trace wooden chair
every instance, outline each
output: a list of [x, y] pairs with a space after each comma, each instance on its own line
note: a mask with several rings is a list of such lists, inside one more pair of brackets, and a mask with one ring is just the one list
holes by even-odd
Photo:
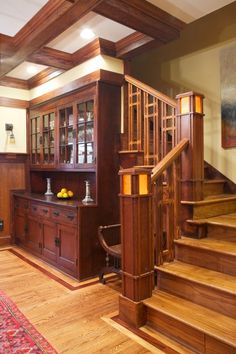
[[106, 253], [105, 260], [105, 265], [99, 273], [99, 281], [104, 284], [105, 284], [104, 274], [115, 273], [120, 275], [121, 269], [120, 271], [121, 265], [121, 254], [120, 231], [120, 224], [112, 224], [114, 225], [99, 226], [98, 231], [98, 235], [99, 241]]

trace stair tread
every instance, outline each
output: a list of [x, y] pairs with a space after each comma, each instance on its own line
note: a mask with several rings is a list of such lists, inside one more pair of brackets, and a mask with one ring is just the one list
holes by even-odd
[[222, 341], [236, 348], [236, 320], [204, 307], [191, 302], [187, 300], [181, 298], [159, 290], [154, 292], [152, 297], [148, 299], [144, 300], [144, 304], [149, 307], [154, 309], [158, 309], [158, 311], [170, 316], [176, 319], [181, 322], [186, 324], [196, 329]]
[[184, 244], [191, 247], [199, 248], [214, 251], [220, 253], [224, 253], [228, 255], [236, 256], [236, 243], [227, 241], [209, 238], [196, 239], [185, 237], [181, 237], [183, 238], [173, 241], [177, 244]]
[[228, 227], [232, 228], [236, 228], [236, 213], [231, 213], [229, 214], [225, 214], [211, 217], [207, 218], [194, 219], [190, 219], [186, 220], [188, 223], [200, 225], [205, 224], [215, 225]]
[[175, 261], [170, 263], [166, 263], [156, 268], [159, 270], [159, 271], [174, 275], [182, 278], [187, 279], [195, 283], [208, 286], [208, 287], [212, 288], [232, 294], [236, 296], [236, 277], [223, 273], [218, 272], [194, 265], [177, 261]]
[[215, 184], [220, 183], [224, 183], [227, 181], [224, 179], [205, 179], [204, 182], [206, 184], [212, 184], [217, 183]]
[[212, 203], [219, 203], [223, 201], [229, 201], [236, 200], [236, 194], [221, 194], [219, 195], [213, 195], [209, 196], [202, 200], [198, 201], [186, 201], [182, 200], [181, 202], [182, 204], [193, 205], [204, 205]]

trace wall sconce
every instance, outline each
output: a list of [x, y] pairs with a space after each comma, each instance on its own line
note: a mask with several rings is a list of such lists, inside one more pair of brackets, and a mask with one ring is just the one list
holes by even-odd
[[10, 144], [15, 144], [15, 137], [13, 131], [13, 124], [10, 124], [6, 123], [5, 125], [5, 129], [7, 133], [7, 142]]

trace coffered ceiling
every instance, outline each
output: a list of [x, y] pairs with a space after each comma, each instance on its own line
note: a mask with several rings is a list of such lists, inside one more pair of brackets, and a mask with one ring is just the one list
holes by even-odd
[[[38, 78], [45, 80], [71, 68], [89, 57], [99, 54], [107, 54], [122, 58], [129, 58], [149, 48], [162, 45], [177, 38], [185, 25], [199, 18], [232, 2], [227, 0], [108, 0], [0, 0], [0, 84], [5, 85], [24, 86], [36, 84]], [[93, 32], [93, 37], [86, 39], [81, 37], [82, 30], [90, 28]]]

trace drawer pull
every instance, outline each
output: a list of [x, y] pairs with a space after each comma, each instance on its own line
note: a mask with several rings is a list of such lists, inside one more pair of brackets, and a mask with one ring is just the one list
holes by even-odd
[[42, 210], [46, 215], [48, 213], [48, 209], [42, 209]]
[[67, 217], [69, 220], [73, 220], [75, 216], [70, 214], [68, 214]]
[[61, 214], [57, 211], [54, 211], [53, 214], [55, 216], [59, 216]]
[[37, 209], [37, 207], [34, 206], [33, 209], [35, 212]]
[[60, 243], [60, 238], [56, 237], [55, 236], [54, 243], [55, 241], [55, 246], [58, 247], [59, 247], [61, 242]]

